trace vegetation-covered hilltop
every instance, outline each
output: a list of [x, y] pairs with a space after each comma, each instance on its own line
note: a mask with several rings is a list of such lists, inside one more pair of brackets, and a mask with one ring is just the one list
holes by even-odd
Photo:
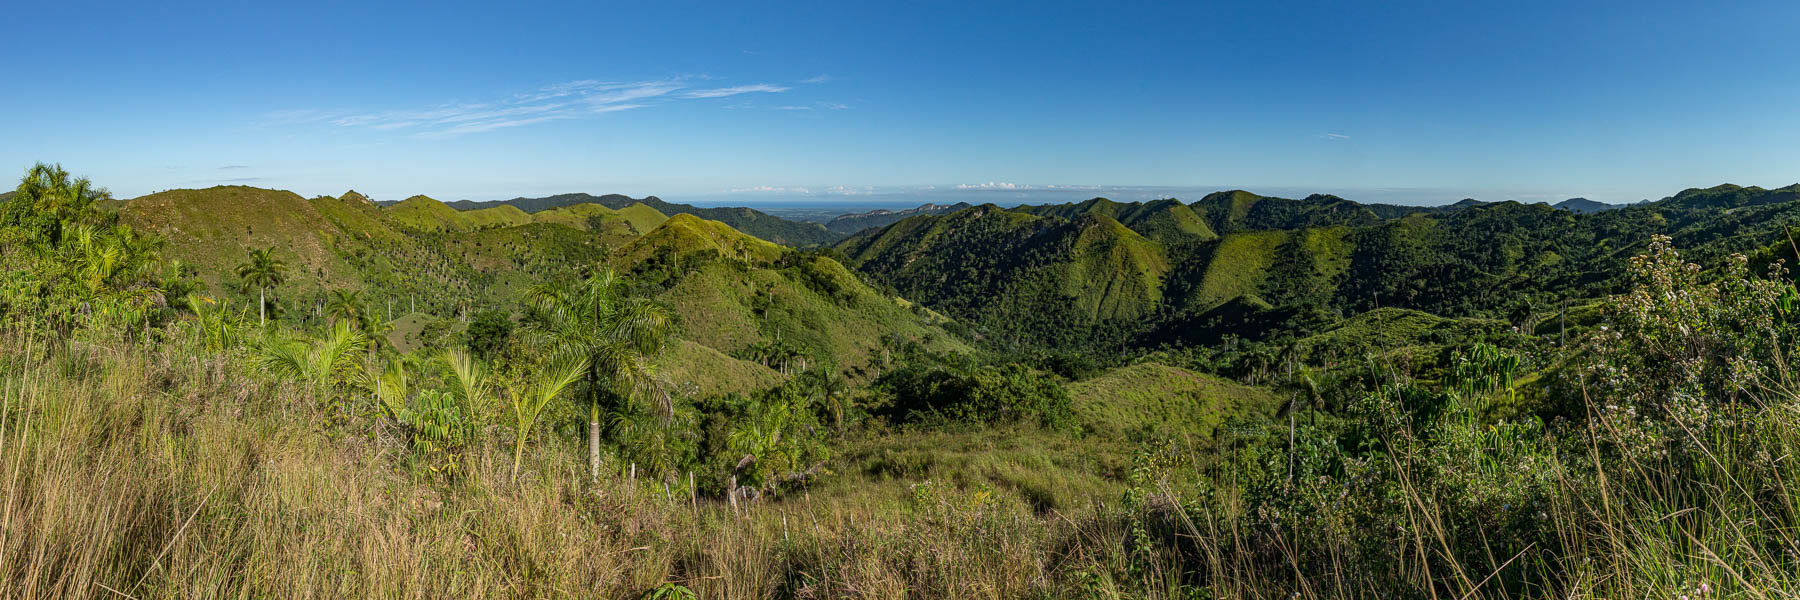
[[[1710, 260], [1773, 246], [1797, 216], [1794, 187], [1771, 190], [1724, 186], [1685, 192], [1658, 202], [1589, 213], [1512, 202], [1468, 203], [1429, 210], [1365, 205], [1325, 195], [1298, 200], [1261, 197], [1247, 192], [1220, 192], [1187, 206], [1169, 199], [1148, 203], [1120, 203], [1097, 199], [1079, 204], [1028, 206], [1007, 210], [990, 205], [945, 215], [914, 217], [839, 243], [854, 266], [900, 293], [940, 309], [996, 337], [1050, 345], [1078, 342], [1149, 347], [1164, 343], [1206, 344], [1225, 336], [1265, 338], [1298, 315], [1336, 318], [1384, 306], [1412, 308], [1446, 316], [1536, 320], [1558, 310], [1563, 299], [1593, 298], [1623, 290], [1626, 259], [1639, 252], [1650, 235], [1666, 235]], [[1123, 224], [1136, 236], [1118, 236], [1120, 245], [1135, 245], [1137, 260], [1113, 255], [1114, 263], [1094, 270], [1098, 255], [1078, 252], [1075, 222], [1098, 215]], [[1077, 285], [1092, 273], [1131, 274], [1128, 285]], [[1094, 311], [1096, 304], [1130, 307], [1122, 311]]]
[[529, 213], [537, 213], [553, 209], [584, 204], [594, 204], [615, 210], [623, 210], [633, 205], [642, 205], [661, 215], [690, 214], [704, 219], [722, 222], [750, 235], [787, 246], [804, 247], [835, 242], [842, 236], [816, 223], [805, 223], [785, 220], [753, 209], [740, 207], [719, 207], [705, 208], [684, 204], [666, 202], [654, 196], [637, 199], [617, 194], [595, 196], [583, 193], [572, 193], [536, 198], [515, 198], [510, 200], [490, 202], [459, 201], [450, 204], [454, 209], [473, 210], [508, 204]]
[[868, 212], [837, 215], [824, 226], [834, 232], [845, 235], [851, 235], [867, 229], [882, 227], [912, 216], [953, 212], [971, 207], [968, 203], [960, 203], [949, 205], [941, 205], [929, 203], [911, 209], [895, 210], [880, 209]]
[[684, 211], [578, 204], [529, 212], [508, 206], [460, 212], [422, 196], [391, 205], [239, 187], [167, 191], [122, 203], [57, 166], [34, 166], [0, 208], [0, 597], [1269, 598], [1756, 598], [1800, 596], [1799, 400], [1792, 349], [1800, 342], [1800, 293], [1786, 269], [1800, 251], [1787, 236], [1800, 187], [1691, 189], [1659, 202], [1589, 214], [1506, 202], [1398, 213], [1328, 197], [1283, 201], [1230, 192], [1193, 204], [1091, 202], [1006, 210], [990, 205], [904, 219], [831, 248], [796, 250]]

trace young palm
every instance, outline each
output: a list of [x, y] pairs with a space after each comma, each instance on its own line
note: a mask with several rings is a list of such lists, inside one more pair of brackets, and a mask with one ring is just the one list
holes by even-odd
[[236, 267], [236, 274], [248, 285], [256, 287], [259, 293], [259, 326], [266, 326], [266, 297], [268, 290], [278, 285], [283, 281], [287, 267], [284, 262], [272, 256], [273, 247], [249, 251], [250, 260]]
[[456, 378], [457, 387], [453, 390], [456, 398], [472, 411], [479, 410], [492, 401], [494, 392], [488, 366], [462, 348], [453, 348], [445, 352], [444, 357]]
[[393, 322], [387, 319], [381, 311], [371, 310], [365, 310], [360, 320], [360, 329], [370, 340], [368, 351], [372, 360], [378, 351], [391, 345], [387, 336], [393, 329]]
[[841, 433], [848, 400], [849, 385], [848, 380], [844, 377], [830, 364], [825, 364], [807, 372], [807, 382], [813, 394], [831, 411], [834, 430]]
[[357, 356], [367, 344], [367, 338], [344, 323], [337, 323], [330, 331], [316, 339], [294, 340], [273, 340], [264, 344], [253, 363], [256, 368], [272, 375], [297, 378], [314, 393], [325, 393], [346, 380], [355, 367]]
[[[670, 317], [664, 309], [646, 300], [627, 296], [624, 280], [604, 267], [600, 272], [574, 283], [541, 285], [527, 292], [530, 301], [525, 328], [526, 335], [553, 354], [559, 363], [580, 360], [588, 363], [584, 375], [589, 412], [588, 435], [590, 475], [597, 480], [599, 472], [602, 400], [612, 400], [612, 405], [655, 387], [657, 381], [652, 363], [667, 341]], [[673, 407], [667, 394], [656, 394], [664, 418], [671, 417]]]
[[[523, 447], [543, 411], [549, 404], [588, 372], [590, 366], [584, 358], [570, 359], [566, 358], [555, 364], [547, 372], [548, 376], [523, 386], [508, 386], [508, 395], [512, 405], [516, 436], [513, 469], [513, 476], [516, 481], [522, 460]], [[458, 370], [459, 380], [464, 377], [463, 371]]]
[[356, 291], [338, 289], [330, 292], [326, 305], [326, 316], [334, 322], [347, 322], [360, 329], [364, 325], [363, 321], [366, 311], [360, 292]]

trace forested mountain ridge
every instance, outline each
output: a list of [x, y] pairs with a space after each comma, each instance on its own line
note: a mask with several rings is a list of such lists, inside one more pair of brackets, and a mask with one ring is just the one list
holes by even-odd
[[726, 224], [682, 213], [671, 218], [636, 200], [616, 210], [597, 203], [574, 203], [529, 214], [510, 204], [462, 211], [423, 195], [380, 206], [355, 193], [306, 199], [292, 192], [225, 185], [201, 190], [171, 190], [122, 202], [119, 221], [170, 240], [166, 252], [218, 294], [241, 289], [235, 270], [252, 250], [268, 248], [291, 269], [268, 306], [315, 321], [337, 293], [353, 292], [400, 322], [396, 335], [426, 341], [458, 331], [477, 307], [512, 304], [532, 286], [567, 279], [605, 264], [633, 274], [659, 297], [681, 307], [683, 337], [721, 354], [711, 358], [696, 347], [677, 347], [687, 358], [719, 365], [750, 346], [779, 346], [790, 352], [842, 357], [844, 368], [864, 366], [883, 340], [925, 340], [934, 348], [957, 347], [955, 337], [938, 327], [948, 320], [869, 288], [859, 277], [827, 257], [783, 258], [798, 251], [740, 232]]
[[[1116, 344], [1204, 343], [1221, 335], [1259, 336], [1303, 313], [1328, 319], [1385, 306], [1413, 308], [1444, 316], [1497, 318], [1547, 311], [1562, 298], [1592, 298], [1621, 289], [1625, 262], [1653, 234], [1669, 235], [1695, 255], [1717, 260], [1728, 252], [1765, 252], [1800, 214], [1795, 202], [1800, 185], [1771, 190], [1725, 185], [1682, 192], [1658, 202], [1584, 214], [1541, 204], [1466, 202], [1429, 208], [1365, 205], [1321, 194], [1298, 200], [1265, 197], [1241, 191], [1214, 193], [1186, 207], [1172, 200], [1123, 204], [1099, 198], [1078, 204], [1023, 206], [1009, 210], [989, 205], [945, 215], [913, 217], [837, 244], [855, 267], [904, 294], [1006, 338], [1065, 344], [1073, 331], [1085, 331]], [[1072, 253], [1073, 244], [1059, 243], [1075, 219], [1105, 214], [1141, 236], [1142, 256], [1162, 256], [1158, 268], [1125, 267], [1143, 284], [1109, 289], [1107, 304], [1132, 307], [1123, 311], [1093, 311], [1094, 292], [1061, 277], [1091, 276], [1093, 259]]]
[[834, 217], [825, 225], [827, 229], [840, 234], [849, 235], [871, 228], [882, 227], [909, 217], [926, 214], [941, 214], [969, 208], [971, 205], [965, 202], [960, 202], [955, 204], [947, 205], [928, 203], [914, 208], [898, 210], [880, 209], [868, 212], [844, 214]]
[[618, 194], [595, 196], [584, 193], [570, 193], [536, 198], [519, 197], [509, 200], [488, 202], [460, 201], [448, 203], [450, 207], [462, 210], [472, 210], [510, 204], [530, 214], [557, 208], [588, 203], [597, 204], [615, 210], [621, 210], [636, 204], [641, 204], [663, 215], [686, 213], [705, 219], [723, 222], [742, 232], [786, 246], [802, 247], [835, 242], [843, 237], [819, 224], [790, 221], [746, 207], [717, 207], [707, 208], [664, 201], [654, 195], [638, 199]]

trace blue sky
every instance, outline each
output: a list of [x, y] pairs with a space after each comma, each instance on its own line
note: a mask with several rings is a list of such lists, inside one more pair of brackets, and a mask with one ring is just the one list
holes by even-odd
[[241, 3], [144, 5], [61, 2], [30, 5], [32, 26], [10, 27], [0, 50], [0, 70], [15, 86], [0, 101], [0, 166], [57, 161], [126, 197], [163, 189], [238, 183], [318, 195], [356, 189], [386, 200], [421, 193], [442, 199], [492, 199], [575, 191], [733, 204], [807, 201], [903, 204], [942, 199], [1050, 200], [1102, 195], [1125, 199], [1238, 188], [1288, 195], [1325, 192], [1361, 200], [1437, 204], [1471, 196], [1484, 199], [1633, 201], [1724, 182], [1773, 187], [1800, 181], [1800, 3], [1782, 2], [1283, 3], [663, 3], [528, 5]]

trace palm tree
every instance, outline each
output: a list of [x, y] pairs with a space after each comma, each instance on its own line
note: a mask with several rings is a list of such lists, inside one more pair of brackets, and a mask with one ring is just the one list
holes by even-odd
[[266, 326], [266, 294], [269, 289], [279, 285], [283, 281], [286, 268], [285, 263], [272, 255], [273, 247], [249, 251], [250, 260], [236, 267], [236, 274], [248, 285], [256, 287], [259, 292], [259, 326]]
[[[577, 282], [535, 286], [528, 293], [530, 304], [525, 327], [526, 336], [551, 352], [558, 364], [580, 360], [588, 364], [584, 375], [589, 406], [588, 436], [590, 476], [597, 481], [599, 475], [602, 398], [630, 401], [640, 396], [641, 391], [658, 387], [653, 361], [667, 341], [670, 317], [664, 309], [644, 299], [627, 297], [624, 279], [603, 266], [599, 272]], [[664, 418], [673, 417], [672, 400], [665, 394], [656, 394]]]
[[458, 385], [454, 391], [456, 397], [472, 410], [478, 410], [493, 398], [493, 390], [487, 365], [474, 357], [461, 347], [448, 350], [444, 355], [445, 362], [450, 366]]
[[333, 321], [346, 321], [359, 328], [364, 325], [363, 320], [366, 310], [359, 291], [337, 289], [330, 292], [326, 305], [326, 316]]
[[340, 322], [322, 336], [313, 339], [291, 340], [275, 340], [265, 343], [253, 362], [254, 366], [265, 373], [299, 379], [311, 392], [323, 393], [347, 379], [355, 364], [357, 354], [362, 351], [367, 341], [363, 334]]
[[386, 318], [381, 311], [369, 310], [363, 313], [361, 320], [361, 330], [370, 339], [369, 353], [372, 360], [378, 351], [391, 345], [386, 335], [393, 330], [393, 322]]
[[849, 388], [848, 381], [832, 365], [826, 364], [807, 372], [806, 377], [811, 390], [832, 413], [834, 431], [842, 432], [844, 416], [846, 411], [847, 395]]
[[92, 220], [98, 215], [94, 206], [97, 201], [110, 198], [110, 194], [103, 188], [96, 188], [85, 178], [73, 178], [61, 166], [38, 163], [29, 169], [16, 188], [14, 197], [0, 206], [0, 224], [24, 226], [53, 246], [59, 246], [68, 225]]
[[[512, 404], [516, 436], [513, 469], [513, 477], [516, 481], [522, 460], [523, 447], [543, 411], [550, 402], [590, 371], [590, 366], [586, 360], [580, 358], [555, 364], [549, 369], [548, 376], [523, 387], [508, 386], [508, 395]], [[471, 359], [469, 364], [472, 371], [478, 363]], [[463, 371], [458, 370], [459, 379], [464, 377]]]

